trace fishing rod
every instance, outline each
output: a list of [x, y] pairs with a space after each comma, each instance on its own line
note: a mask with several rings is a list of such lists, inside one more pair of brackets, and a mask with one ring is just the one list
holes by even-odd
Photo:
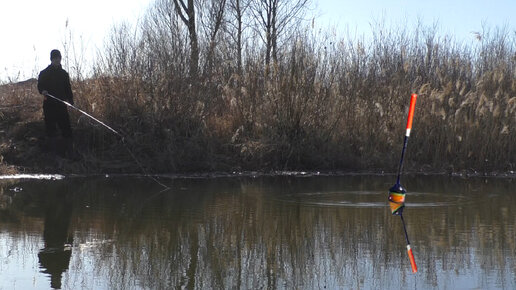
[[86, 116], [100, 124], [113, 133], [121, 139], [122, 143], [132, 158], [142, 171], [144, 175], [148, 177], [158, 184], [164, 188], [164, 191], [170, 189], [169, 187], [159, 181], [155, 178], [149, 174], [147, 172], [143, 166], [136, 157], [125, 142], [125, 137], [117, 131], [103, 122], [84, 111], [80, 109], [68, 102], [60, 99], [52, 95], [47, 92], [44, 95], [60, 102], [76, 110], [82, 114]]
[[407, 250], [413, 274], [417, 272], [417, 267], [411, 247], [407, 231], [405, 222], [403, 216], [403, 210], [405, 206], [405, 196], [407, 191], [402, 186], [400, 183], [401, 174], [402, 174], [403, 163], [408, 141], [411, 132], [414, 113], [417, 98], [417, 94], [412, 94], [411, 97], [405, 136], [397, 175], [397, 180], [395, 185], [389, 189], [389, 195], [388, 199], [390, 208], [393, 215], [399, 215], [401, 219], [406, 240], [407, 246]]

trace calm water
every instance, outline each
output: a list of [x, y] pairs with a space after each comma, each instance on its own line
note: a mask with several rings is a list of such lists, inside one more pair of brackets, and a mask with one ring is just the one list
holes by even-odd
[[60, 180], [0, 180], [0, 289], [47, 289], [51, 288], [76, 289], [169, 289], [173, 288], [202, 289], [283, 289], [400, 289], [516, 289], [516, 180], [497, 178], [461, 178], [418, 176], [407, 176], [401, 181], [409, 192], [404, 214], [419, 272], [412, 275], [400, 219], [390, 214], [387, 204], [387, 191], [395, 180], [394, 176], [280, 177], [188, 178], [160, 178], [173, 189], [163, 192], [151, 179], [139, 177], [77, 177]]

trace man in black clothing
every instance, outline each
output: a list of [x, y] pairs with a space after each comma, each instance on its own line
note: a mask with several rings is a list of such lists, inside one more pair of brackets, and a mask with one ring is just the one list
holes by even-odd
[[[73, 104], [73, 94], [68, 73], [61, 67], [61, 52], [55, 49], [51, 51], [51, 63], [47, 68], [40, 72], [38, 80], [38, 91], [44, 95], [43, 109], [46, 132], [48, 139], [48, 144], [51, 150], [56, 150], [63, 155], [72, 151], [72, 131], [69, 117], [66, 105], [47, 95], [50, 95]], [[57, 127], [59, 127], [61, 134], [64, 138], [65, 142], [64, 152], [56, 148]]]

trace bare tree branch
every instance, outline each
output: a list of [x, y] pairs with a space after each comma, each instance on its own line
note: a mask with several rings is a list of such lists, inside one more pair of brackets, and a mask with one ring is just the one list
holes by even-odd
[[[184, 15], [181, 9], [181, 8], [188, 13], [188, 10], [183, 1], [181, 0], [173, 0], [175, 5], [176, 12], [185, 24], [188, 25], [188, 20]], [[177, 2], [179, 1], [179, 3]]]
[[266, 65], [270, 65], [271, 57], [273, 61], [277, 61], [279, 40], [283, 38], [288, 38], [288, 30], [295, 27], [302, 17], [309, 4], [311, 3], [310, 0], [252, 0], [251, 10], [256, 23], [256, 29], [265, 45], [265, 59]]

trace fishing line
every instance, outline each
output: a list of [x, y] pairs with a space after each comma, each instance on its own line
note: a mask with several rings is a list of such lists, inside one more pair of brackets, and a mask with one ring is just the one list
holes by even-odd
[[171, 188], [162, 183], [147, 172], [147, 171], [139, 161], [130, 149], [125, 141], [125, 137], [120, 133], [114, 129], [103, 122], [84, 111], [80, 109], [68, 102], [60, 99], [48, 93], [45, 94], [45, 95], [54, 99], [76, 110], [82, 114], [86, 116], [100, 124], [113, 133], [117, 136], [121, 138], [121, 142], [124, 146], [132, 158], [139, 167], [143, 174], [164, 188], [163, 192]]

